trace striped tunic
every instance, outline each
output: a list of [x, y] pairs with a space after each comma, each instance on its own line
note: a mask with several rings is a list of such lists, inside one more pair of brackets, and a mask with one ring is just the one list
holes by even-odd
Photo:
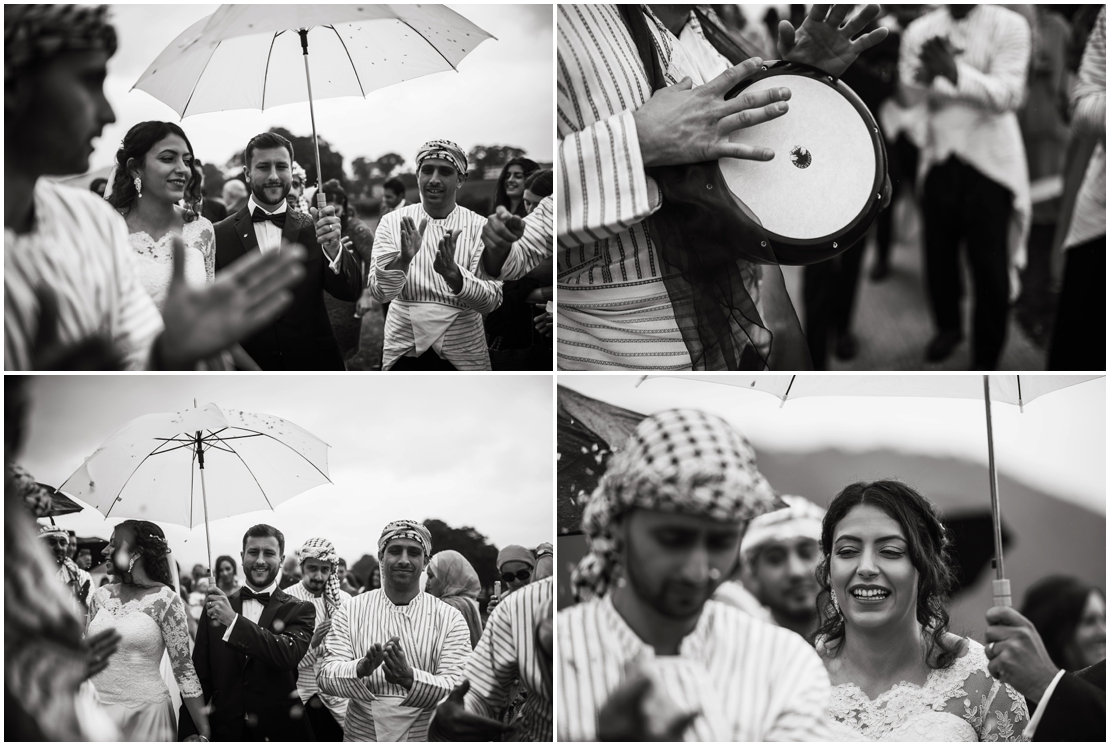
[[625, 666], [637, 658], [674, 704], [683, 711], [701, 711], [684, 738], [691, 741], [831, 741], [826, 714], [830, 692], [829, 678], [819, 657], [796, 633], [755, 620], [735, 609], [711, 600], [706, 603], [695, 629], [681, 643], [679, 655], [660, 657], [625, 624], [608, 596], [564, 609], [558, 616], [558, 740], [597, 740], [598, 714], [611, 694], [623, 683]]
[[1073, 107], [1072, 123], [1077, 132], [1101, 135], [1087, 168], [1077, 198], [1071, 222], [1064, 243], [1065, 248], [1076, 246], [1106, 234], [1106, 42], [1105, 35], [1106, 9], [1103, 5], [1084, 51], [1077, 82], [1070, 99]]
[[[325, 704], [340, 726], [344, 724], [348, 703], [346, 699], [321, 692], [317, 681], [317, 673], [322, 663], [322, 654], [327, 645], [323, 644], [315, 648], [310, 647], [298, 665], [297, 685], [302, 703], [306, 703], [319, 692], [321, 701]], [[304, 587], [303, 583], [299, 582], [284, 590], [292, 597], [313, 604], [318, 622], [327, 619], [326, 603], [323, 595], [316, 597]], [[339, 596], [341, 608], [349, 604], [352, 597], [342, 591]]]
[[[376, 695], [403, 698], [400, 705], [424, 709], [407, 734], [410, 741], [426, 741], [429, 722], [435, 707], [461, 681], [463, 666], [471, 652], [469, 630], [461, 614], [455, 609], [422, 591], [406, 606], [395, 606], [380, 588], [352, 598], [333, 618], [332, 627], [325, 641], [326, 651], [317, 679], [321, 692], [349, 699], [344, 731], [345, 741], [376, 741], [376, 737], [371, 707]], [[385, 681], [384, 665], [365, 678], [359, 678], [356, 672], [357, 664], [373, 643], [384, 643], [394, 636], [398, 637], [415, 676], [411, 691]]]
[[503, 267], [499, 279], [505, 281], [520, 279], [546, 259], [552, 257], [553, 247], [553, 200], [551, 196], [544, 197], [533, 211], [523, 219], [524, 225], [524, 234], [512, 247]]
[[[377, 301], [390, 304], [384, 332], [383, 369], [390, 369], [401, 356], [414, 352], [418, 355], [433, 345], [441, 356], [461, 370], [491, 370], [482, 317], [500, 306], [502, 299], [502, 283], [489, 278], [481, 264], [481, 231], [487, 219], [459, 205], [446, 219], [432, 219], [419, 203], [394, 210], [380, 220], [373, 249], [369, 281], [370, 292]], [[456, 242], [455, 260], [463, 276], [463, 290], [455, 296], [445, 280], [432, 268], [439, 242], [450, 230], [462, 230]], [[418, 228], [427, 219], [421, 248], [406, 271], [386, 268], [400, 253], [400, 224], [403, 217], [410, 217]]]
[[[659, 187], [645, 172], [633, 114], [652, 94], [632, 38], [615, 5], [559, 5], [557, 77], [559, 154], [558, 252], [556, 266], [558, 286], [558, 365], [560, 370], [690, 370], [692, 362], [681, 335], [664, 281], [673, 271], [663, 268], [644, 221], [662, 205]], [[730, 67], [705, 39], [693, 15], [682, 33], [682, 43], [649, 12], [645, 14], [669, 86], [689, 75], [697, 86]], [[757, 275], [750, 271], [744, 281], [754, 299]]]
[[164, 327], [157, 308], [140, 283], [129, 241], [126, 223], [105, 200], [88, 191], [62, 186], [40, 178], [34, 189], [35, 226], [29, 234], [17, 236], [14, 231], [5, 228], [5, 370], [29, 370], [34, 362], [32, 345], [38, 331], [39, 304], [34, 291], [39, 287], [52, 289], [58, 306], [57, 339], [66, 346], [94, 335], [105, 335], [123, 355], [128, 369], [149, 368], [152, 345]]
[[498, 710], [507, 705], [513, 683], [519, 677], [528, 693], [512, 739], [518, 741], [552, 742], [552, 673], [546, 654], [537, 648], [537, 627], [545, 610], [550, 613], [553, 591], [553, 578], [545, 578], [509, 594], [489, 618], [481, 639], [465, 666], [465, 676], [472, 685], [466, 697], [466, 709], [488, 717], [496, 717]]

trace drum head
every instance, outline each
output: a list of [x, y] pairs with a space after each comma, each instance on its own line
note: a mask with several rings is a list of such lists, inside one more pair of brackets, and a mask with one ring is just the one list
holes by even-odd
[[879, 197], [886, 168], [883, 147], [876, 122], [848, 87], [811, 68], [780, 62], [741, 84], [730, 95], [784, 87], [790, 88], [789, 111], [780, 118], [732, 133], [730, 141], [773, 149], [775, 158], [767, 162], [726, 158], [720, 160], [720, 169], [731, 191], [751, 210], [770, 236], [779, 260], [785, 264], [805, 264], [831, 257], [861, 238], [881, 206]]

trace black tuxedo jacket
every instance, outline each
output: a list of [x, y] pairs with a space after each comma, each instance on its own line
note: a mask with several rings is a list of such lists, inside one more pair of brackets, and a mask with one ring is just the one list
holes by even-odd
[[[331, 327], [323, 297], [324, 290], [339, 300], [356, 301], [361, 296], [362, 284], [358, 264], [350, 252], [342, 249], [339, 275], [331, 271], [316, 238], [314, 223], [309, 216], [289, 209], [282, 235], [283, 241], [300, 244], [306, 249], [305, 278], [292, 291], [294, 296], [292, 304], [277, 320], [240, 344], [263, 370], [344, 370], [343, 359]], [[215, 224], [216, 256], [216, 269], [221, 270], [250, 252], [258, 252], [259, 248], [249, 210], [245, 207]]]
[[1033, 741], [1095, 742], [1106, 743], [1105, 696], [1105, 660], [1093, 666], [1073, 673], [1066, 673], [1062, 676], [1046, 706], [1033, 737]]
[[[238, 589], [229, 596], [231, 605], [238, 616], [227, 642], [223, 640], [227, 627], [202, 614], [192, 658], [203, 689], [205, 703], [212, 706], [209, 716], [213, 741], [313, 741], [313, 734], [306, 715], [295, 717], [292, 709], [302, 703], [295, 692], [297, 668], [308, 649], [315, 625], [315, 610], [312, 604], [300, 601], [278, 589], [272, 595], [256, 625], [241, 615], [242, 600]], [[198, 732], [186, 708], [181, 705], [178, 736], [182, 740]]]

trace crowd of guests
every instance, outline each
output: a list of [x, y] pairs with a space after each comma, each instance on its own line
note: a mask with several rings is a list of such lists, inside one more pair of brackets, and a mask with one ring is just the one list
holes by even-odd
[[581, 524], [590, 549], [570, 578], [578, 603], [559, 612], [557, 653], [560, 679], [557, 732], [560, 740], [847, 741], [1105, 741], [1105, 596], [1103, 590], [1073, 577], [1049, 576], [1029, 586], [1019, 610], [1003, 605], [986, 610], [986, 639], [976, 640], [951, 631], [948, 610], [954, 579], [951, 537], [933, 503], [909, 485], [893, 480], [854, 483], [840, 491], [825, 510], [802, 497], [777, 495], [758, 469], [752, 445], [723, 419], [697, 410], [670, 410], [646, 418], [610, 460], [605, 475], [586, 503]]
[[[487, 370], [491, 367], [550, 370], [552, 275], [550, 262], [519, 278], [488, 272], [483, 235], [486, 218], [457, 204], [458, 191], [469, 175], [466, 152], [450, 140], [432, 140], [415, 155], [419, 201], [408, 205], [403, 183], [387, 181], [377, 235], [361, 220], [340, 182], [331, 179], [310, 195], [291, 142], [277, 133], [261, 133], [245, 143], [242, 178], [225, 182], [220, 200], [204, 195], [203, 170], [184, 129], [175, 123], [152, 121], [131, 126], [117, 150], [112, 173], [90, 193], [59, 185], [47, 177], [87, 171], [92, 139], [116, 119], [101, 87], [108, 59], [116, 52], [117, 39], [104, 7], [30, 5], [5, 7], [5, 64], [8, 87], [5, 188], [5, 365], [8, 370], [75, 368], [96, 369], [341, 370], [358, 353], [363, 320], [385, 324], [381, 366], [385, 370]], [[489, 214], [506, 209], [518, 236], [520, 218], [551, 199], [553, 177], [528, 159], [516, 159], [504, 167]], [[503, 280], [513, 280], [504, 309]]]

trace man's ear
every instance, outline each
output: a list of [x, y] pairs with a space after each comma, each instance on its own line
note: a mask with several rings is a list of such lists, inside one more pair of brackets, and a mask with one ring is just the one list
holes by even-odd
[[467, 181], [469, 174], [470, 173], [462, 173], [461, 175], [460, 173], [459, 184], [460, 186]]

